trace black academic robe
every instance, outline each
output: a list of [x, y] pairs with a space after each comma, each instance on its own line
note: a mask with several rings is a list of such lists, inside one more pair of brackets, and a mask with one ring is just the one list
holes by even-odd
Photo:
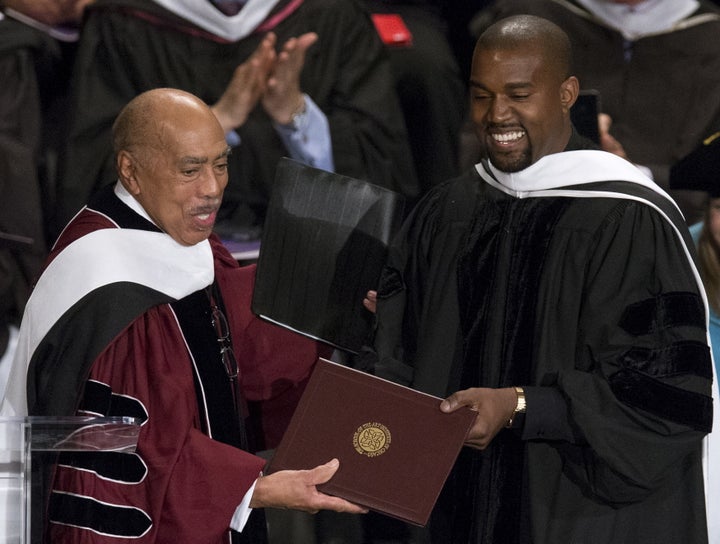
[[[234, 43], [222, 43], [148, 0], [99, 0], [89, 7], [78, 49], [73, 84], [72, 120], [59, 189], [64, 221], [72, 217], [98, 185], [115, 178], [111, 144], [111, 123], [124, 105], [141, 92], [158, 87], [173, 87], [189, 91], [212, 105], [220, 98], [236, 67], [250, 56], [265, 35], [257, 32]], [[403, 119], [394, 90], [394, 82], [384, 50], [367, 13], [354, 1], [307, 0], [274, 27], [280, 45], [292, 37], [315, 31], [320, 38], [308, 51], [299, 85], [328, 117], [334, 163], [336, 172], [384, 186], [413, 199], [418, 191]], [[261, 224], [279, 158], [290, 155], [260, 105], [238, 131], [241, 142], [230, 157], [230, 177], [221, 212], [220, 222], [233, 218], [238, 225]], [[281, 0], [269, 18], [290, 2]]]
[[12, 19], [0, 19], [0, 79], [4, 82], [0, 91], [0, 233], [23, 237], [27, 243], [12, 243], [0, 238], [0, 339], [0, 354], [5, 352], [7, 341], [6, 324], [18, 325], [32, 284], [40, 270], [47, 253], [43, 219], [44, 200], [40, 173], [41, 145], [43, 134], [41, 91], [42, 87], [38, 72], [47, 71], [60, 61], [60, 48], [56, 42], [42, 32]]
[[412, 213], [394, 247], [378, 292], [377, 374], [439, 396], [470, 387], [525, 386], [529, 405], [523, 431], [503, 430], [484, 452], [464, 449], [438, 503], [430, 527], [435, 543], [648, 543], [707, 542], [700, 441], [711, 428], [711, 369], [702, 296], [684, 239], [681, 218], [668, 200], [658, 199], [653, 190], [624, 182], [600, 182], [577, 188], [563, 186], [547, 193], [500, 190], [473, 171], [432, 191]]

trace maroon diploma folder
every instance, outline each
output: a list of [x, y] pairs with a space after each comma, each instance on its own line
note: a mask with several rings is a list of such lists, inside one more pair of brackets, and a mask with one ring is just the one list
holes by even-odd
[[441, 399], [320, 358], [290, 424], [270, 463], [268, 473], [286, 469], [309, 469], [337, 457], [341, 466], [330, 481], [317, 487], [323, 492], [341, 497], [381, 513], [421, 526], [426, 525], [441, 489], [474, 421], [476, 413], [465, 407], [448, 415], [439, 410]]

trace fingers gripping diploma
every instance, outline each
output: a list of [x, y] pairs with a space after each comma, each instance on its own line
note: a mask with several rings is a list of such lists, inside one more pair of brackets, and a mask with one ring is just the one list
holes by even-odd
[[499, 389], [485, 388], [473, 388], [456, 392], [441, 402], [440, 408], [443, 412], [450, 413], [465, 405], [477, 413], [476, 419], [465, 441], [465, 445], [481, 450], [486, 448], [498, 432], [502, 430], [512, 416], [517, 404], [517, 395], [514, 388], [503, 388]]
[[309, 470], [285, 470], [258, 478], [250, 504], [250, 508], [261, 508], [265, 507], [294, 509], [312, 513], [316, 513], [320, 510], [331, 510], [339, 512], [361, 514], [369, 511], [365, 508], [340, 498], [325, 494], [318, 491], [316, 486], [330, 480], [339, 467], [339, 462], [336, 458], [329, 462]]

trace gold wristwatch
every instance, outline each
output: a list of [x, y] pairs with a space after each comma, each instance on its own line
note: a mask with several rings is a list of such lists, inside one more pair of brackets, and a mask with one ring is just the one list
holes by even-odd
[[506, 424], [506, 428], [512, 428], [514, 422], [516, 422], [518, 418], [518, 414], [524, 414], [526, 411], [526, 406], [527, 408], [525, 393], [522, 387], [515, 386], [514, 388], [517, 396], [517, 401], [516, 406], [510, 418]]

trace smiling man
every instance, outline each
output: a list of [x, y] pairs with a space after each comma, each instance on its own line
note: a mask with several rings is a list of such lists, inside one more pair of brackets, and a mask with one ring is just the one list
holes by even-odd
[[[59, 461], [48, 503], [49, 543], [114, 542], [121, 538], [139, 542], [230, 542], [231, 528], [234, 542], [265, 542], [264, 518], [254, 510], [269, 506], [314, 511], [326, 509], [357, 513], [365, 510], [317, 491], [315, 485], [328, 480], [338, 468], [337, 460], [308, 471], [286, 471], [262, 477], [264, 461], [251, 452], [271, 447], [284, 430], [284, 421], [265, 417], [293, 407], [318, 355], [330, 353], [317, 343], [256, 318], [250, 310], [255, 267], [240, 268], [211, 231], [227, 180], [228, 150], [221, 127], [210, 109], [194, 95], [171, 89], [158, 89], [141, 94], [127, 105], [115, 122], [114, 138], [118, 183], [101, 191], [64, 229], [31, 296], [20, 330], [20, 342], [0, 414], [131, 416], [143, 420], [136, 455], [71, 455]], [[255, 408], [260, 420], [247, 418], [249, 403]], [[253, 440], [249, 429], [268, 431]]]
[[600, 147], [634, 162], [676, 201], [689, 225], [701, 219], [707, 194], [702, 191], [677, 190], [669, 185], [671, 166], [699, 146], [703, 137], [716, 131], [720, 124], [720, 53], [714, 43], [720, 28], [720, 12], [716, 3], [709, 0], [495, 0], [480, 11], [470, 25], [476, 36], [492, 22], [517, 14], [531, 14], [545, 18], [559, 25], [568, 35], [574, 47], [574, 73], [580, 80], [583, 89], [599, 91], [601, 112], [599, 131]]
[[376, 374], [445, 398], [439, 409], [450, 412], [465, 404], [479, 413], [430, 521], [433, 543], [513, 544], [704, 543], [708, 542], [703, 484], [703, 440], [713, 424], [712, 369], [706, 329], [707, 306], [691, 256], [692, 243], [678, 209], [662, 191], [627, 160], [597, 149], [574, 133], [569, 114], [580, 85], [570, 72], [571, 52], [568, 38], [558, 26], [538, 17], [518, 16], [496, 22], [479, 38], [474, 52], [470, 82], [471, 115], [485, 158], [469, 173], [433, 189], [412, 212], [392, 249], [377, 295]]
[[[548, 34], [533, 51], [519, 57], [516, 50], [525, 43], [526, 37], [517, 37], [513, 32], [507, 31], [502, 36], [502, 47], [481, 47], [476, 49], [473, 65], [479, 69], [472, 72], [470, 82], [472, 120], [482, 148], [492, 164], [504, 172], [515, 172], [525, 169], [544, 156], [564, 150], [572, 134], [572, 129], [566, 115], [578, 95], [579, 81], [569, 73], [570, 51], [562, 42], [563, 35]], [[483, 67], [494, 66], [491, 71]]]

